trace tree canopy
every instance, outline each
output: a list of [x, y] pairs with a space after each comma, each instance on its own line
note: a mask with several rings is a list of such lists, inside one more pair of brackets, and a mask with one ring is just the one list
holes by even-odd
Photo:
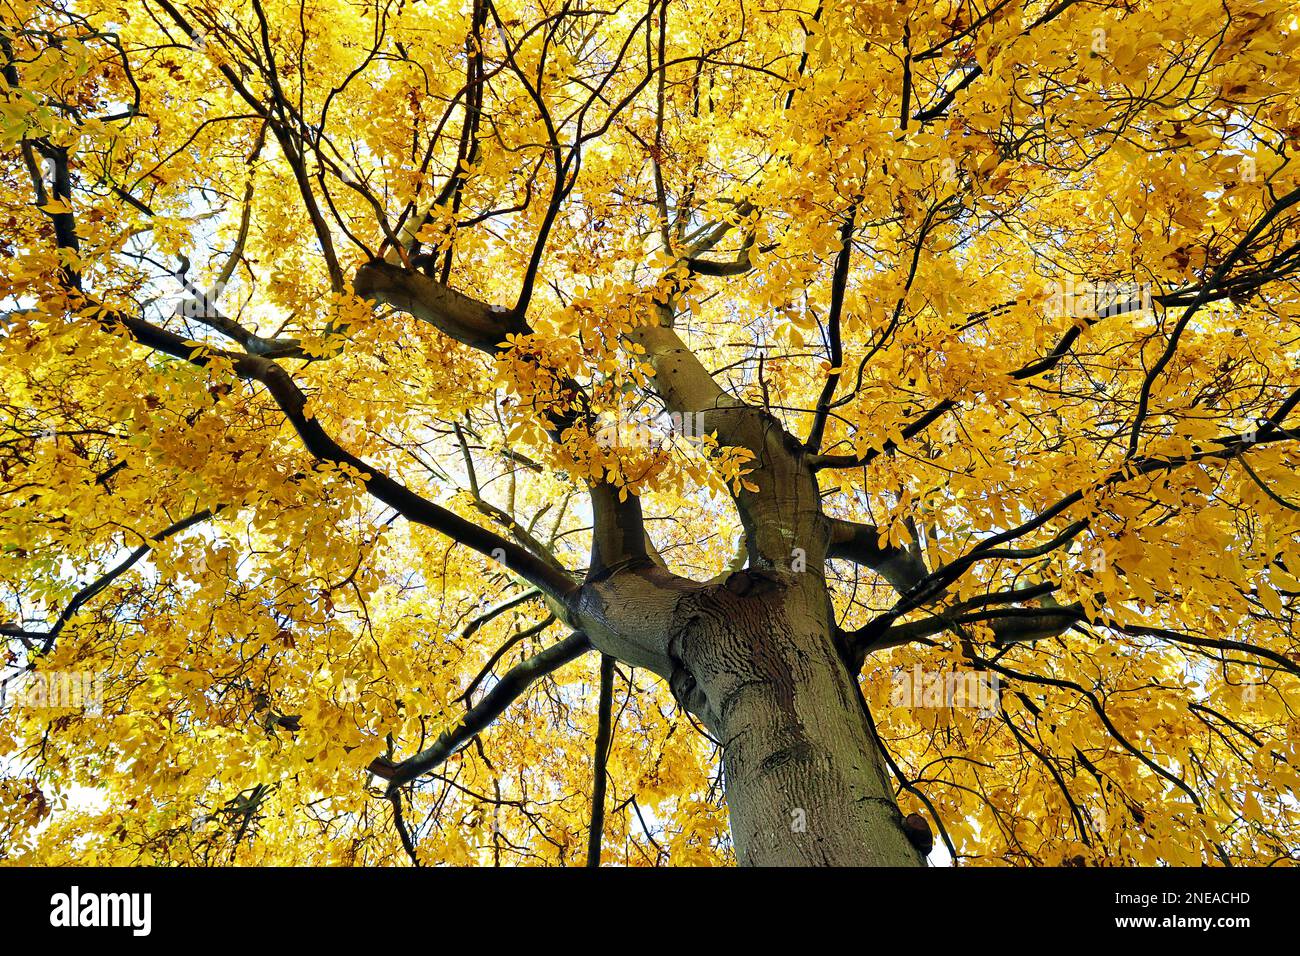
[[[636, 547], [681, 578], [717, 581], [782, 548], [797, 572], [803, 546], [767, 493], [764, 442], [699, 412], [746, 403], [809, 463], [833, 528], [826, 573], [840, 647], [855, 668], [904, 812], [923, 815], [960, 864], [1264, 864], [1295, 859], [1300, 753], [1300, 411], [1300, 16], [1287, 0], [1023, 0], [759, 3], [754, 0], [0, 0], [0, 621], [8, 701], [0, 720], [0, 861], [38, 863], [577, 864], [589, 859], [594, 800], [603, 861], [630, 865], [723, 863], [733, 859], [715, 741], [641, 660], [594, 652], [570, 599]], [[918, 674], [978, 674], [996, 689], [990, 708], [899, 700], [898, 688]], [[53, 699], [72, 674], [95, 706]]]

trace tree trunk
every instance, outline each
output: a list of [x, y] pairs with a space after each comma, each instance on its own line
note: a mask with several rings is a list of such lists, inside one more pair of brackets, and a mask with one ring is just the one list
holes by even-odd
[[724, 783], [737, 859], [743, 865], [832, 865], [917, 866], [924, 861], [905, 836], [885, 766], [869, 726], [860, 695], [831, 638], [830, 607], [823, 582], [815, 575], [742, 572], [732, 575], [724, 586], [689, 593], [678, 603], [668, 652], [674, 667], [671, 681], [678, 698], [703, 718], [723, 746]]

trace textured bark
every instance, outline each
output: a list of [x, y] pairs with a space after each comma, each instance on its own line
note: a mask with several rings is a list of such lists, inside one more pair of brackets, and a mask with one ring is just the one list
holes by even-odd
[[585, 589], [584, 619], [609, 621], [610, 627], [589, 626], [593, 642], [602, 651], [656, 671], [667, 680], [681, 705], [698, 716], [723, 747], [724, 784], [738, 861], [745, 865], [858, 865], [917, 866], [924, 861], [905, 836], [886, 768], [867, 722], [860, 695], [832, 637], [829, 601], [820, 574], [743, 570], [712, 586], [685, 582], [648, 565]]
[[862, 699], [832, 641], [824, 592], [814, 575], [772, 576], [742, 572], [731, 577], [726, 586], [690, 595], [680, 603], [672, 648], [682, 670], [674, 678], [674, 687], [695, 696], [695, 705], [723, 745], [724, 783], [737, 858], [744, 865], [859, 865], [916, 866], [923, 861], [904, 835], [887, 773], [863, 711]]

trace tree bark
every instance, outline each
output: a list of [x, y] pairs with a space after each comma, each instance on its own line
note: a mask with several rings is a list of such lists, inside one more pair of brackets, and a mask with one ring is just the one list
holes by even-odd
[[736, 855], [741, 865], [917, 866], [924, 860], [906, 838], [884, 763], [866, 718], [862, 698], [833, 642], [825, 592], [815, 575], [773, 575], [742, 572], [729, 578], [726, 586], [691, 595], [679, 605], [672, 651], [687, 673], [674, 675], [674, 688], [691, 693], [723, 746], [724, 783]]
[[[645, 630], [616, 625], [617, 634], [591, 628], [595, 646], [654, 669], [667, 679], [681, 705], [699, 717], [722, 745], [724, 783], [736, 856], [741, 865], [846, 866], [917, 866], [925, 861], [905, 836], [885, 765], [867, 720], [862, 698], [832, 636], [831, 605], [819, 574], [748, 569], [732, 574], [721, 584], [665, 588], [656, 571], [649, 569], [639, 574], [615, 576], [602, 591], [601, 607], [587, 605], [592, 616], [640, 620]], [[630, 653], [629, 639], [637, 643], [639, 653]]]

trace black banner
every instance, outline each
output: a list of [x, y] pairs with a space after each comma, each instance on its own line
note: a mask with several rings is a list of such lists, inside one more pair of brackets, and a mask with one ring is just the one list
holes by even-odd
[[1034, 940], [1111, 938], [1156, 941], [1200, 935], [1228, 945], [1259, 933], [1276, 934], [1292, 925], [1300, 881], [1295, 869], [931, 869], [918, 871], [602, 870], [40, 869], [0, 868], [4, 937], [84, 944], [103, 941], [127, 947], [185, 944], [339, 944], [348, 940], [382, 946], [473, 945], [572, 940], [575, 947], [591, 941], [595, 927], [612, 922], [620, 931], [602, 938], [602, 947], [617, 946], [620, 938], [659, 940], [679, 922], [712, 921], [731, 938], [781, 928], [814, 938], [861, 923], [865, 930], [882, 920], [920, 947]]

